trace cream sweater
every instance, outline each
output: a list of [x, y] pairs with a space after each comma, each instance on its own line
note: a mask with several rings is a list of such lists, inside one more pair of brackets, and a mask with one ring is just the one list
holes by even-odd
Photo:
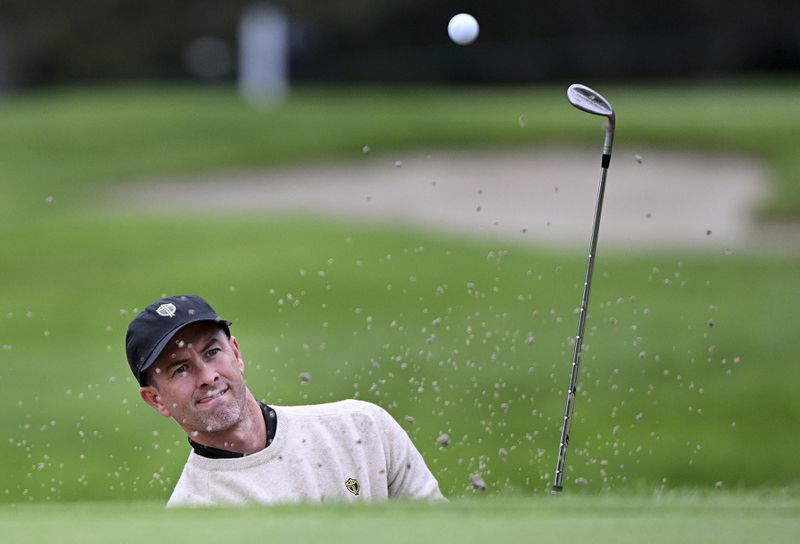
[[300, 502], [385, 500], [393, 497], [432, 500], [443, 499], [436, 480], [406, 433], [390, 415], [377, 405], [361, 401], [348, 400], [339, 402], [312, 406], [273, 407], [277, 417], [276, 435], [269, 447], [254, 454], [234, 459], [212, 459], [191, 453], [167, 505], [174, 506], [259, 503], [266, 504]]

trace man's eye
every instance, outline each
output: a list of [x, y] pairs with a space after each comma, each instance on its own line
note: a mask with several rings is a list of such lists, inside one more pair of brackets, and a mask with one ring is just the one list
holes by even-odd
[[218, 348], [212, 348], [207, 352], [207, 356], [212, 357], [219, 353], [221, 350]]
[[188, 365], [184, 364], [182, 364], [174, 369], [173, 373], [173, 377], [178, 376], [184, 374], [188, 371]]

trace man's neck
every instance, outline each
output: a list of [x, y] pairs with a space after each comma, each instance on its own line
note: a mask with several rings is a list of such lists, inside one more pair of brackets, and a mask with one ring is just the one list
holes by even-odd
[[252, 395], [248, 391], [245, 407], [245, 417], [233, 427], [221, 432], [207, 432], [195, 431], [189, 435], [192, 442], [211, 448], [249, 455], [265, 449], [267, 441], [267, 431], [261, 407]]

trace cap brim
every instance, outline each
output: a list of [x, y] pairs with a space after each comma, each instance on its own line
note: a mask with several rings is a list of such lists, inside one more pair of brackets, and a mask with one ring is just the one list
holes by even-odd
[[142, 379], [145, 373], [155, 362], [161, 354], [164, 349], [179, 331], [191, 324], [202, 322], [207, 322], [219, 325], [226, 333], [230, 338], [230, 332], [229, 327], [232, 323], [231, 321], [219, 319], [219, 320], [204, 318], [199, 318], [191, 321], [182, 323], [178, 326], [166, 334], [153, 349], [143, 364], [138, 369], [137, 381], [143, 386]]

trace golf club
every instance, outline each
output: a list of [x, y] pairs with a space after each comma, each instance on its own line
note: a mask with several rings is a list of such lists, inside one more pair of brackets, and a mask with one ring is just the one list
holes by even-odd
[[567, 96], [570, 103], [575, 107], [590, 114], [603, 116], [608, 119], [605, 129], [605, 137], [601, 165], [601, 175], [596, 205], [586, 273], [573, 355], [571, 371], [556, 469], [552, 493], [559, 493], [563, 488], [563, 479], [571, 426], [585, 325], [587, 316], [593, 269], [604, 195], [607, 172], [610, 163], [615, 125], [615, 116], [612, 106], [598, 93], [592, 89], [580, 84], [572, 84], [567, 91]]

